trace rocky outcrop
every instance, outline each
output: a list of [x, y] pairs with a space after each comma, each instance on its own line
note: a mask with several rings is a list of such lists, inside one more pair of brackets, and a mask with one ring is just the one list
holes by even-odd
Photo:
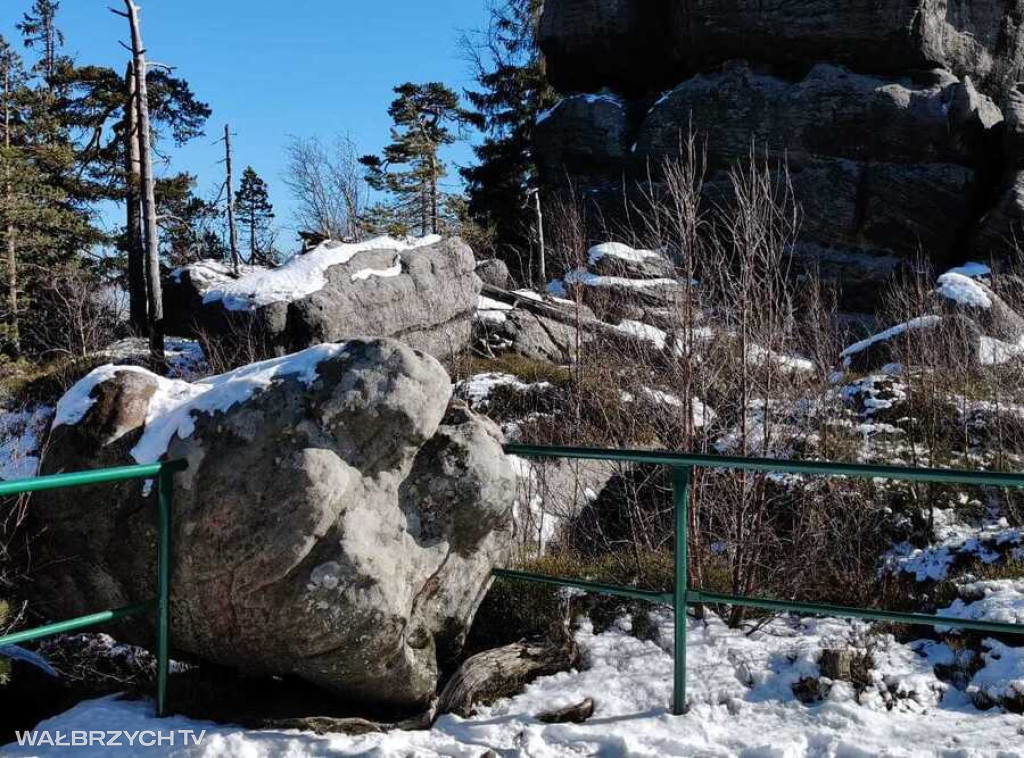
[[438, 237], [404, 240], [383, 237], [356, 244], [326, 242], [276, 269], [253, 269], [236, 280], [223, 268], [203, 262], [175, 271], [169, 279], [165, 297], [169, 331], [185, 335], [196, 334], [222, 354], [241, 347], [257, 355], [283, 355], [318, 344], [363, 336], [396, 338], [436, 356], [447, 356], [467, 346], [480, 285], [472, 250], [458, 239], [442, 240]]
[[865, 73], [888, 73], [942, 67], [959, 77], [970, 76], [995, 93], [1016, 80], [1024, 67], [1023, 22], [1024, 4], [1020, 0], [932, 2], [928, 0], [854, 0], [840, 4], [832, 0], [802, 0], [796, 3], [748, 3], [741, 0], [547, 0], [540, 26], [540, 45], [546, 57], [552, 82], [562, 91], [594, 91], [606, 85], [634, 95], [661, 91], [668, 76], [682, 77], [734, 59], [757, 61], [793, 71], [828, 60]]
[[707, 141], [708, 161], [705, 188], [711, 205], [730, 197], [728, 169], [749, 158], [752, 146], [762, 155], [788, 161], [795, 199], [803, 206], [798, 255], [838, 280], [844, 306], [871, 310], [889, 278], [922, 250], [942, 270], [972, 252], [984, 258], [1024, 220], [1018, 157], [1024, 158], [1015, 109], [1024, 112], [1024, 97], [1013, 85], [1024, 69], [1024, 1], [931, 3], [924, 0], [836, 3], [831, 0], [751, 4], [728, 0], [548, 0], [539, 29], [551, 80], [566, 97], [539, 120], [535, 135], [542, 178], [550, 186], [563, 186], [567, 179], [612, 217], [624, 207], [622, 192], [657, 177], [664, 160], [679, 153], [682, 138], [691, 127]]
[[1018, 311], [1022, 289], [1020, 281], [1012, 276], [998, 277], [999, 288], [1007, 297], [1003, 297], [990, 286], [991, 272], [982, 264], [971, 265], [949, 271], [939, 277], [935, 288], [925, 300], [926, 312], [849, 346], [840, 355], [845, 367], [856, 372], [875, 371], [891, 363], [929, 364], [940, 369], [946, 364], [960, 367], [1003, 364], [1024, 358], [1024, 319]]
[[[496, 427], [451, 400], [451, 380], [435, 359], [392, 340], [373, 340], [324, 345], [191, 384], [162, 378], [137, 367], [101, 367], [77, 384], [60, 402], [42, 474], [164, 459], [186, 459], [190, 469], [175, 478], [172, 618], [174, 655], [196, 657], [258, 675], [297, 675], [365, 706], [421, 707], [433, 697], [440, 669], [454, 661], [495, 564], [506, 556], [516, 484]], [[155, 585], [155, 495], [150, 486], [135, 481], [95, 491], [58, 491], [38, 497], [31, 512], [40, 531], [38, 589], [56, 618], [150, 599]], [[127, 638], [150, 643], [153, 634], [141, 620], [118, 631]]]

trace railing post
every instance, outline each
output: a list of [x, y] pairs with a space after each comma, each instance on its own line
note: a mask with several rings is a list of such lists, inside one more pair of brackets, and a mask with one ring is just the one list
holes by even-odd
[[171, 550], [171, 513], [172, 507], [173, 473], [169, 469], [163, 468], [158, 475], [158, 603], [157, 628], [157, 716], [162, 718], [166, 715], [168, 678], [169, 672]]
[[687, 545], [688, 541], [688, 505], [691, 476], [691, 467], [677, 466], [673, 468], [673, 492], [675, 519], [674, 578], [674, 619], [675, 631], [674, 654], [674, 685], [672, 711], [676, 716], [686, 713], [686, 660], [688, 561]]

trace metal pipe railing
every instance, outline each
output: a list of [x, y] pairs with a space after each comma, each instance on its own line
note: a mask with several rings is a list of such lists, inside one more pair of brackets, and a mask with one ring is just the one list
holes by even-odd
[[1024, 487], [1024, 475], [1011, 473], [839, 463], [717, 456], [657, 451], [614, 450], [510, 444], [504, 446], [507, 454], [537, 458], [615, 461], [668, 466], [672, 469], [674, 516], [674, 584], [672, 593], [648, 591], [596, 582], [501, 569], [493, 571], [495, 576], [514, 580], [575, 588], [590, 592], [671, 605], [675, 610], [673, 714], [680, 715], [686, 712], [686, 607], [707, 604], [725, 604], [771, 610], [947, 628], [967, 629], [986, 633], [1024, 635], [1024, 625], [942, 617], [931, 615], [782, 600], [752, 598], [692, 589], [688, 587], [688, 511], [692, 470], [700, 468], [890, 479], [1006, 487]]
[[158, 496], [158, 555], [157, 598], [116, 609], [111, 609], [22, 631], [0, 636], [0, 646], [22, 643], [110, 622], [155, 610], [157, 635], [157, 716], [164, 717], [167, 711], [167, 691], [170, 657], [171, 522], [174, 474], [187, 468], [186, 461], [170, 461], [143, 465], [93, 470], [0, 482], [0, 496], [46, 491], [143, 479], [156, 479]]

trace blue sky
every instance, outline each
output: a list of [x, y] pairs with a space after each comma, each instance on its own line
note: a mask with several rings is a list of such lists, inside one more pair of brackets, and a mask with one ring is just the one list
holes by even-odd
[[[222, 146], [214, 143], [226, 122], [231, 124], [238, 167], [250, 164], [266, 179], [282, 226], [290, 227], [290, 198], [280, 179], [284, 158], [282, 148], [289, 135], [327, 137], [337, 132], [349, 132], [362, 152], [375, 152], [387, 141], [389, 120], [385, 111], [392, 98], [391, 87], [403, 81], [442, 81], [460, 91], [473, 83], [457, 44], [460, 30], [482, 27], [486, 16], [486, 0], [138, 0], [143, 10], [143, 32], [150, 59], [177, 67], [176, 74], [187, 79], [198, 96], [214, 108], [205, 136], [178, 150], [166, 143], [175, 169], [199, 174], [203, 196], [220, 182]], [[60, 24], [67, 38], [67, 50], [81, 61], [124, 68], [128, 55], [118, 42], [128, 38], [126, 20], [109, 13], [108, 6], [121, 6], [120, 0], [63, 0]], [[4, 0], [0, 31], [13, 41], [20, 38], [14, 27], [32, 0]], [[449, 150], [449, 159], [461, 165], [470, 161], [470, 147], [463, 142]], [[281, 240], [290, 245], [293, 235], [288, 231]], [[448, 181], [456, 181], [454, 166]]]

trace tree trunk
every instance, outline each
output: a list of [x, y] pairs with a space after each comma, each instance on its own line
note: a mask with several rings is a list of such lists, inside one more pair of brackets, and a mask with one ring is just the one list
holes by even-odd
[[[9, 313], [8, 318], [8, 332], [7, 337], [11, 352], [16, 356], [20, 353], [20, 329], [18, 307], [17, 253], [13, 220], [14, 192], [10, 164], [6, 170], [5, 184], [6, 246], [6, 262], [8, 274], [8, 287], [7, 296]], [[9, 161], [11, 145], [11, 72], [9, 64], [4, 71], [4, 144]]]
[[539, 247], [539, 264], [540, 286], [542, 292], [547, 285], [546, 264], [546, 257], [543, 216], [539, 189], [534, 194]]
[[224, 138], [226, 153], [226, 183], [227, 205], [230, 247], [233, 270], [237, 277], [240, 273], [240, 257], [239, 253], [233, 190], [233, 172], [230, 127], [226, 123], [224, 131]]
[[439, 226], [438, 221], [438, 182], [437, 153], [435, 147], [431, 153], [430, 157], [431, 181], [431, 230], [433, 234], [437, 234]]
[[482, 652], [465, 660], [444, 687], [438, 698], [437, 715], [452, 713], [464, 717], [470, 716], [477, 705], [489, 705], [499, 699], [513, 696], [521, 692], [527, 684], [540, 677], [565, 671], [579, 664], [580, 651], [570, 637], [563, 641], [521, 642]]
[[130, 323], [136, 333], [145, 336], [149, 332], [146, 273], [146, 251], [143, 235], [143, 224], [141, 202], [141, 165], [138, 135], [138, 111], [135, 105], [135, 88], [134, 66], [129, 64], [126, 75], [127, 103], [125, 110], [124, 149], [126, 180], [126, 222]]
[[140, 169], [146, 250], [147, 291], [149, 300], [151, 358], [160, 363], [164, 362], [162, 290], [159, 255], [159, 237], [155, 193], [155, 182], [152, 163], [151, 134], [148, 103], [146, 52], [143, 44], [139, 22], [138, 8], [132, 0], [125, 0], [131, 33], [134, 70], [136, 74], [135, 98], [138, 118], [138, 137], [140, 157]]

